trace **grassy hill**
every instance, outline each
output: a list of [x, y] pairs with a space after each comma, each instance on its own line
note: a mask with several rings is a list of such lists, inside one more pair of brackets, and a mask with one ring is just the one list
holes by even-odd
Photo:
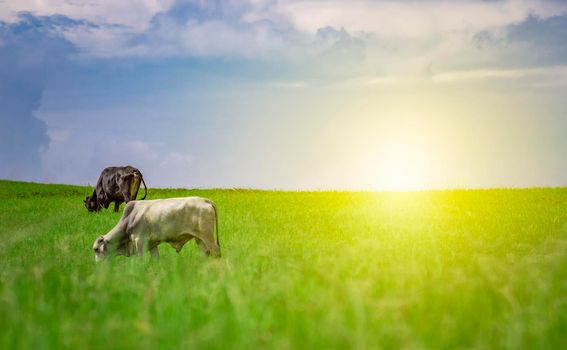
[[567, 189], [445, 191], [410, 193], [280, 192], [258, 191], [149, 189], [148, 199], [195, 195], [213, 199], [219, 207], [222, 259], [203, 257], [192, 241], [178, 254], [168, 245], [160, 245], [161, 260], [119, 257], [110, 262], [95, 265], [92, 244], [96, 237], [112, 229], [121, 215], [110, 210], [95, 214], [88, 213], [81, 202], [92, 188], [0, 181], [0, 348], [144, 349], [189, 348], [270, 348], [287, 349], [402, 348], [567, 349]]

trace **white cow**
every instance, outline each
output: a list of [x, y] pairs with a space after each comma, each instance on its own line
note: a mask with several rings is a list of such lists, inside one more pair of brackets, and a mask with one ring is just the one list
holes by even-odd
[[[216, 206], [211, 200], [198, 197], [188, 197], [154, 200], [132, 201], [127, 204], [117, 225], [105, 235], [96, 239], [93, 245], [96, 262], [100, 261], [110, 255], [123, 255], [127, 256], [134, 255], [142, 256], [145, 251], [150, 251], [153, 257], [159, 257], [157, 246], [163, 242], [167, 242], [179, 252], [189, 240], [194, 239], [205, 254], [220, 257], [220, 246], [218, 238], [218, 222]], [[216, 227], [216, 242], [214, 233]]]

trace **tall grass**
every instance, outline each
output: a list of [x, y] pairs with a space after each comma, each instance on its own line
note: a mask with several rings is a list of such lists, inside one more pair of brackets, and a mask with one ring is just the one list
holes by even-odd
[[121, 216], [109, 210], [96, 214], [88, 213], [81, 203], [90, 190], [85, 187], [34, 184], [0, 181], [0, 348], [145, 349], [188, 348], [267, 348], [390, 349], [394, 348], [565, 349], [567, 345], [567, 189], [451, 191], [408, 193], [280, 192], [213, 190], [149, 190], [149, 199], [194, 195], [212, 198], [219, 208], [222, 259], [204, 258], [192, 241], [178, 254], [168, 245], [160, 245], [161, 260], [119, 257], [107, 263], [94, 264], [93, 239], [111, 229]]

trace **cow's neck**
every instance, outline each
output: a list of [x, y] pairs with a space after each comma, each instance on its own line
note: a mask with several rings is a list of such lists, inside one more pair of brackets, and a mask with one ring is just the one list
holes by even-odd
[[120, 221], [112, 230], [105, 235], [105, 240], [110, 242], [112, 243], [119, 244], [125, 234], [123, 225]]

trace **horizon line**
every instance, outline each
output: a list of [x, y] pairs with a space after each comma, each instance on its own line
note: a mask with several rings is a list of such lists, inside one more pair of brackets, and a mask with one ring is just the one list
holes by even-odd
[[[559, 185], [555, 186], [552, 185], [548, 186], [533, 186], [523, 187], [519, 186], [501, 187], [497, 186], [491, 187], [460, 187], [411, 189], [405, 190], [395, 189], [329, 189], [293, 189], [271, 188], [235, 187], [196, 187], [192, 188], [188, 187], [148, 187], [148, 189], [163, 190], [185, 190], [189, 191], [196, 190], [209, 191], [260, 192], [285, 192], [308, 193], [340, 192], [343, 193], [411, 193], [434, 192], [469, 191], [513, 190], [555, 189], [567, 189], [567, 185]], [[90, 188], [96, 187], [89, 184], [77, 185], [79, 184], [58, 183], [5, 179], [0, 179], [0, 182], [8, 182], [29, 184], [63, 186]]]

